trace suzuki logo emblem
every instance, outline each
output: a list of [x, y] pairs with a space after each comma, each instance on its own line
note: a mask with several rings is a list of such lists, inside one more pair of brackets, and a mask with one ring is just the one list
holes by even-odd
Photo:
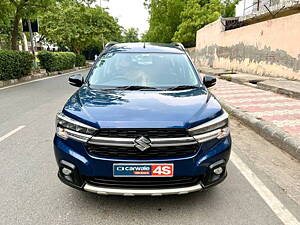
[[133, 145], [141, 151], [144, 151], [149, 148], [151, 147], [151, 141], [149, 139], [142, 136], [134, 140], [135, 145]]

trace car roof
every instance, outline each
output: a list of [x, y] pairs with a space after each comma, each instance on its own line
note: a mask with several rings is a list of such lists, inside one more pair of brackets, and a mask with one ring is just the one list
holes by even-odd
[[180, 47], [173, 44], [155, 43], [147, 43], [139, 42], [137, 43], [120, 43], [112, 45], [112, 46], [105, 50], [105, 53], [125, 52], [132, 53], [174, 53], [181, 54], [185, 53], [183, 49], [180, 48]]

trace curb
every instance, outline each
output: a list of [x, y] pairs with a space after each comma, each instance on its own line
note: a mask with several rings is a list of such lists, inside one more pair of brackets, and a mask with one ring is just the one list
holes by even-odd
[[300, 93], [288, 90], [281, 88], [279, 88], [272, 86], [264, 84], [258, 81], [257, 84], [253, 84], [249, 82], [243, 82], [242, 80], [235, 78], [230, 78], [222, 76], [223, 74], [221, 75], [214, 75], [216, 76], [220, 79], [235, 83], [243, 85], [252, 87], [258, 89], [264, 90], [266, 91], [270, 91], [274, 93], [280, 94], [291, 98], [300, 100]]
[[254, 117], [235, 108], [226, 104], [225, 102], [219, 99], [219, 101], [226, 111], [230, 114], [237, 118], [260, 135], [261, 136], [270, 142], [288, 153], [297, 159], [300, 160], [300, 138], [293, 136], [286, 132], [265, 121], [259, 120]]
[[236, 72], [232, 71], [226, 71], [226, 70], [221, 68], [217, 69], [213, 68], [209, 68], [208, 70], [204, 68], [200, 68], [202, 67], [198, 68], [198, 70], [200, 73], [213, 75], [218, 76], [225, 74], [236, 74]]
[[289, 97], [296, 99], [300, 99], [300, 93], [298, 92], [296, 92], [289, 90], [277, 87], [276, 87], [262, 83], [258, 82], [257, 84], [257, 88], [269, 91], [276, 92], [274, 93], [282, 94]]
[[87, 65], [89, 66], [81, 67], [75, 67], [77, 68], [62, 71], [58, 71], [47, 73], [36, 73], [28, 76], [22, 77], [18, 79], [14, 79], [3, 81], [0, 80], [0, 89], [3, 88], [10, 87], [8, 86], [13, 86], [17, 84], [25, 83], [30, 81], [37, 80], [43, 78], [49, 77], [53, 77], [57, 75], [61, 75], [67, 73], [75, 72], [77, 71], [79, 72], [83, 70], [87, 69], [91, 67], [91, 65]]
[[257, 82], [256, 84], [249, 83], [251, 82], [246, 82], [240, 79], [224, 76], [221, 75], [226, 75], [235, 74], [227, 72], [223, 73], [215, 71], [207, 71], [199, 69], [197, 70], [203, 73], [209, 74], [213, 76], [217, 76], [217, 78], [231, 82], [239, 84], [253, 87], [259, 89], [273, 92], [275, 93], [284, 95], [291, 98], [298, 99], [300, 100], [300, 93], [285, 89], [277, 87], [276, 87], [259, 82], [264, 80], [253, 80]]

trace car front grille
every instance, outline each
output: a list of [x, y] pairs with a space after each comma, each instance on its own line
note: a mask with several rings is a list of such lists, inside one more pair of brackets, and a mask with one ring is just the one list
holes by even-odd
[[153, 128], [149, 129], [145, 128], [137, 128], [139, 129], [131, 128], [102, 128], [97, 132], [95, 136], [98, 137], [102, 137], [123, 138], [136, 138], [142, 136], [149, 138], [170, 138], [187, 137], [189, 136], [187, 130], [183, 128]]
[[90, 154], [100, 157], [104, 157], [120, 159], [156, 159], [173, 158], [186, 157], [194, 155], [198, 152], [199, 148], [198, 144], [179, 146], [156, 147], [151, 147], [145, 151], [141, 151], [134, 147], [113, 146], [97, 145], [91, 144], [87, 144], [87, 149]]
[[105, 177], [85, 177], [86, 182], [91, 185], [98, 186], [112, 187], [125, 188], [168, 188], [176, 186], [177, 187], [181, 187], [190, 186], [194, 185], [198, 183], [200, 179], [199, 177], [191, 177], [184, 176], [180, 177], [113, 177], [109, 178]]

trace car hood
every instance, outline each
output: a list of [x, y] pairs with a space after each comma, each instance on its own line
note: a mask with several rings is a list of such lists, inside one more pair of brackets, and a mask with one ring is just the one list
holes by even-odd
[[176, 91], [142, 91], [120, 90], [100, 90], [94, 89], [84, 86], [77, 91], [67, 102], [63, 110], [64, 114], [77, 120], [94, 127], [101, 128], [181, 128], [181, 127], [188, 128], [192, 127], [207, 121], [221, 114], [222, 110], [220, 105], [214, 97], [204, 88]]

